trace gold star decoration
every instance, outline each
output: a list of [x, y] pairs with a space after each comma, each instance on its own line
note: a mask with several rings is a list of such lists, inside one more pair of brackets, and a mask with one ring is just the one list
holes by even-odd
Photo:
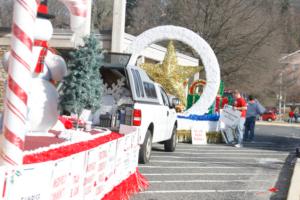
[[170, 41], [167, 47], [167, 51], [162, 64], [155, 64], [145, 63], [141, 65], [141, 66], [154, 81], [162, 85], [167, 92], [172, 95], [176, 96], [180, 100], [182, 104], [186, 105], [185, 89], [184, 82], [189, 78], [196, 73], [201, 71], [204, 67], [196, 66], [182, 66], [178, 64], [177, 59], [175, 48], [172, 41]]

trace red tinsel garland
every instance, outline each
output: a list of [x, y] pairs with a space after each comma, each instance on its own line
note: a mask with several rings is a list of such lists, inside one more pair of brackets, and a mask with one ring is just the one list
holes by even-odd
[[91, 141], [85, 141], [73, 144], [60, 147], [46, 151], [34, 154], [26, 155], [24, 156], [23, 160], [23, 164], [29, 164], [43, 162], [60, 159], [68, 156], [88, 150], [96, 147], [100, 145], [119, 138], [123, 136], [122, 135], [118, 133], [112, 132], [111, 134], [97, 138]]
[[131, 175], [125, 180], [121, 182], [118, 186], [114, 187], [112, 191], [105, 195], [102, 199], [103, 200], [128, 200], [130, 196], [144, 190], [148, 188], [149, 184], [145, 177], [138, 171], [138, 168], [135, 173]]

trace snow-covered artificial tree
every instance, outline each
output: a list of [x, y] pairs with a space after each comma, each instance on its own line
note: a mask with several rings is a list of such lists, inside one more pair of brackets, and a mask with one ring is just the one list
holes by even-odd
[[84, 46], [81, 46], [74, 51], [70, 52], [70, 59], [67, 64], [68, 68], [68, 75], [64, 78], [63, 83], [61, 90], [60, 105], [62, 110], [77, 114], [78, 117], [83, 110], [84, 109], [88, 109], [93, 112], [100, 107], [100, 101], [103, 90], [103, 82], [100, 73], [100, 68], [103, 62], [103, 51], [100, 43], [94, 35], [90, 35], [89, 37], [84, 38]]

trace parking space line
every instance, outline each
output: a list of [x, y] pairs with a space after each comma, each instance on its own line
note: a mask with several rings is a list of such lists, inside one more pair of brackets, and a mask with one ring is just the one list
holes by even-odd
[[247, 193], [262, 192], [266, 192], [266, 190], [254, 190], [248, 189], [250, 190], [169, 190], [153, 191], [148, 191], [140, 192], [145, 194], [154, 193]]
[[[152, 159], [151, 162], [152, 163], [172, 163], [189, 164], [239, 164], [241, 163], [230, 161], [224, 161], [220, 162], [214, 161], [191, 161], [175, 160], [156, 160]], [[251, 163], [252, 165], [252, 162]]]
[[[232, 146], [230, 146], [227, 148], [219, 148], [221, 147], [215, 148], [203, 148], [200, 146], [194, 146], [190, 145], [192, 146], [184, 146], [186, 147], [180, 146], [176, 146], [176, 150], [195, 150], [212, 151], [244, 151], [275, 151], [279, 151], [276, 149], [287, 148], [285, 147], [293, 148], [290, 146], [276, 147], [272, 147], [275, 149], [258, 149], [252, 148], [249, 146], [244, 146], [243, 148], [239, 148], [239, 149]], [[251, 148], [248, 148], [249, 147]]]
[[[255, 142], [253, 143], [245, 143], [246, 146], [243, 147], [246, 149], [250, 149], [254, 147], [271, 147], [275, 149], [286, 148], [291, 148], [295, 146], [291, 145], [288, 144], [282, 147], [279, 146], [279, 147], [274, 146], [275, 143], [271, 142]], [[224, 146], [206, 145], [197, 145], [187, 144], [185, 145], [177, 145], [176, 149], [177, 148], [192, 148], [190, 147], [197, 149], [217, 149], [231, 149], [236, 148], [230, 145]], [[162, 147], [160, 146], [156, 145], [153, 147]]]
[[[220, 159], [228, 160], [232, 159], [233, 160], [260, 160], [260, 158], [258, 157], [232, 157], [234, 156], [230, 157], [219, 157], [221, 156], [215, 157], [210, 156], [208, 157], [195, 156], [197, 157], [193, 156], [187, 156], [189, 157], [183, 156], [178, 156], [162, 155], [153, 155], [150, 157], [157, 158], [170, 158], [185, 159], [189, 158], [190, 159], [217, 159], [222, 160]], [[281, 161], [283, 161], [285, 157], [281, 159], [283, 160]], [[277, 157], [279, 157], [278, 155]]]
[[[176, 148], [176, 151], [175, 152], [179, 151], [194, 152], [225, 152], [223, 151], [228, 152], [252, 152], [256, 153], [260, 152], [273, 153], [282, 153], [282, 151], [272, 150], [256, 150], [250, 149], [252, 150], [248, 149], [231, 149], [233, 148], [227, 149], [215, 149], [207, 150], [198, 148], [200, 149], [190, 148], [191, 149], [182, 148]], [[154, 151], [155, 152], [158, 152], [156, 151], [155, 150], [154, 148]]]
[[149, 183], [224, 183], [241, 182], [272, 182], [269, 180], [168, 180], [166, 181], [149, 181]]
[[263, 176], [270, 176], [279, 175], [276, 173], [264, 173], [262, 172], [261, 174], [255, 173], [221, 173], [215, 172], [213, 173], [143, 173], [144, 176], [190, 176], [205, 175], [222, 176], [236, 176], [243, 175], [252, 176], [256, 175]]
[[259, 166], [257, 167], [250, 166], [242, 167], [237, 166], [236, 168], [236, 166], [230, 167], [225, 167], [221, 166], [217, 167], [213, 166], [194, 166], [196, 167], [190, 166], [139, 166], [139, 168], [159, 168], [163, 169], [161, 168], [172, 169], [241, 169], [246, 168], [244, 169], [255, 168], [260, 168]]
[[[258, 166], [256, 167], [261, 167], [261, 165], [272, 163], [272, 165], [280, 166], [284, 165], [285, 162], [277, 159], [269, 159], [265, 158], [267, 159], [262, 159], [256, 160], [258, 161], [254, 163], [252, 162], [241, 162], [235, 161], [237, 162], [229, 161], [223, 161], [219, 162], [211, 161], [192, 161], [174, 160], [151, 160], [151, 164], [158, 163], [159, 165], [159, 163], [163, 164], [164, 163], [169, 164], [171, 163], [184, 165], [187, 164], [195, 164], [199, 165], [199, 164], [203, 165], [204, 164], [212, 166], [210, 167], [215, 167], [211, 165], [215, 165], [237, 165], [252, 165], [254, 164]], [[143, 167], [143, 165], [141, 165], [138, 167]]]
[[[293, 153], [267, 153], [261, 152], [263, 153], [254, 152], [256, 153], [246, 152], [223, 152], [225, 151], [221, 152], [214, 153], [206, 152], [182, 152], [176, 151], [171, 154], [181, 154], [198, 155], [210, 155], [219, 154], [217, 155], [221, 154], [236, 155], [258, 155], [275, 156], [279, 155], [282, 156], [286, 156], [291, 154], [295, 154]], [[167, 154], [164, 152], [156, 152], [154, 153], [161, 154]]]

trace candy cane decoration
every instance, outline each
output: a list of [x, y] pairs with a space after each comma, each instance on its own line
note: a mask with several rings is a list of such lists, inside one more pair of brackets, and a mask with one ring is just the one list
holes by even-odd
[[89, 34], [89, 32], [87, 33], [85, 29], [85, 23], [89, 23], [90, 22], [86, 20], [88, 19], [90, 20], [89, 16], [90, 17], [88, 12], [91, 12], [91, 0], [59, 0], [66, 5], [70, 13], [70, 25], [72, 30], [75, 34], [75, 38], [76, 36], [81, 37], [85, 35], [85, 34]]
[[[9, 59], [8, 80], [7, 86], [4, 111], [3, 132], [0, 148], [0, 156], [2, 159], [2, 164], [13, 165], [19, 165], [23, 163], [23, 155], [25, 140], [25, 136], [28, 131], [27, 124], [27, 112], [28, 114], [27, 102], [32, 74], [34, 67], [32, 51], [34, 31], [33, 28], [36, 17], [39, 0], [15, 0], [13, 17], [11, 43], [11, 55]], [[68, 8], [71, 13], [71, 27], [73, 31], [79, 33], [84, 23], [87, 16], [88, 6], [91, 0], [61, 0]]]
[[27, 130], [27, 106], [28, 92], [30, 87], [31, 71], [33, 67], [32, 58], [33, 58], [32, 51], [34, 31], [32, 28], [36, 17], [38, 2], [35, 0], [16, 0], [14, 6], [11, 42], [11, 55], [9, 59], [8, 82], [6, 92], [3, 128], [3, 132], [1, 150], [0, 154], [5, 164], [16, 165], [22, 164], [25, 137]]

